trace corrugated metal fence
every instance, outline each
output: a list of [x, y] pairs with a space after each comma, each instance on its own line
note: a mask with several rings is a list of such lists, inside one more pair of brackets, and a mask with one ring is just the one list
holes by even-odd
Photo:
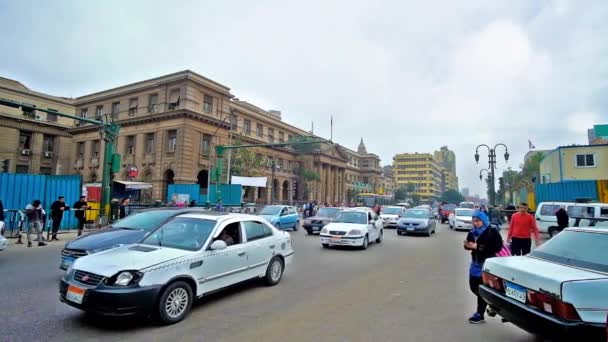
[[[200, 194], [200, 186], [197, 184], [172, 184], [168, 186], [167, 200], [168, 202], [172, 201], [174, 195], [188, 195], [190, 201], [195, 200], [200, 205], [207, 201], [207, 195]], [[242, 186], [234, 184], [220, 184], [222, 194], [221, 196], [223, 205], [232, 206], [241, 204], [242, 192]], [[217, 203], [216, 189], [216, 185], [210, 185], [210, 203], [214, 204]]]
[[[47, 222], [50, 222], [50, 205], [60, 196], [64, 196], [66, 205], [70, 206], [79, 199], [81, 191], [81, 177], [78, 175], [59, 175], [57, 176], [49, 175], [14, 174], [3, 173], [0, 176], [0, 200], [2, 200], [4, 208], [8, 210], [24, 210], [26, 206], [36, 199], [40, 200], [47, 215]], [[72, 211], [64, 213], [61, 228], [64, 229], [74, 228], [76, 224], [74, 213]]]
[[537, 184], [535, 187], [536, 202], [538, 203], [550, 201], [561, 201], [572, 202], [579, 198], [588, 198], [594, 201], [599, 201], [598, 192], [598, 182], [593, 180], [582, 181], [566, 181], [557, 183]]

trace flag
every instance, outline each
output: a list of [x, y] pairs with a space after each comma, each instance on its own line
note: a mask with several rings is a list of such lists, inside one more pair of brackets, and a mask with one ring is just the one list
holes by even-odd
[[532, 140], [528, 140], [529, 145], [529, 149], [531, 150], [536, 148], [532, 142], [530, 141]]

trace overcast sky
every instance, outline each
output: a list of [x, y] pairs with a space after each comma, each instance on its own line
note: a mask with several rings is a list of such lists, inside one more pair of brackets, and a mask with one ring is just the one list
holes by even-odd
[[[60, 96], [78, 96], [186, 69], [190, 69], [230, 87], [235, 96], [266, 109], [282, 110], [285, 121], [308, 130], [314, 120], [316, 133], [329, 138], [330, 115], [334, 116], [334, 140], [355, 150], [362, 136], [369, 151], [380, 155], [383, 165], [392, 163], [393, 154], [407, 152], [431, 152], [446, 144], [456, 152], [460, 187], [470, 187], [473, 193], [486, 194], [473, 158], [476, 144], [506, 142], [512, 155], [508, 165], [499, 157], [499, 172], [509, 166], [518, 168], [531, 140], [537, 148], [552, 149], [556, 146], [587, 141], [586, 129], [608, 119], [608, 1], [564, 0], [373, 1], [287, 0], [227, 1], [54, 1], [0, 0], [0, 75], [19, 80], [32, 89]], [[488, 166], [485, 151], [480, 165]]]

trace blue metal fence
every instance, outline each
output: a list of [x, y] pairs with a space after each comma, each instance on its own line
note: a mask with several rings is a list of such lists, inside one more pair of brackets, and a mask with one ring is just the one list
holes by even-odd
[[592, 180], [586, 181], [565, 181], [556, 183], [538, 184], [535, 186], [536, 202], [538, 203], [550, 201], [574, 201], [578, 198], [588, 198], [594, 201], [598, 200], [597, 182]]
[[[190, 200], [195, 200], [199, 205], [207, 202], [207, 195], [201, 194], [201, 190], [199, 184], [172, 184], [168, 186], [167, 200], [168, 202], [172, 201], [174, 195], [188, 195]], [[242, 194], [242, 186], [237, 184], [221, 184], [220, 187], [223, 206], [236, 206], [241, 204]], [[210, 202], [213, 204], [217, 203], [216, 189], [216, 185], [210, 185]]]

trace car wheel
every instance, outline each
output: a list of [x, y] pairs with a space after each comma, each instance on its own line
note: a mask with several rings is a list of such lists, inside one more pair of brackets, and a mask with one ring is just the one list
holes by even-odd
[[325, 248], [329, 248], [329, 244], [322, 244], [322, 247]]
[[377, 239], [376, 238], [376, 243], [381, 243], [383, 238], [383, 230], [381, 230], [379, 235]]
[[300, 224], [299, 221], [296, 221], [294, 228], [294, 231], [298, 231], [299, 225]]
[[273, 286], [279, 283], [282, 277], [284, 270], [284, 265], [282, 260], [278, 257], [273, 257], [269, 263], [265, 277], [265, 281], [268, 286]]
[[158, 317], [161, 323], [167, 325], [177, 323], [187, 316], [191, 309], [193, 301], [193, 294], [192, 289], [188, 283], [182, 281], [178, 281], [171, 284], [164, 290], [158, 303]]
[[275, 225], [275, 228], [279, 230], [281, 230], [281, 226], [279, 222], [278, 221]]
[[362, 249], [364, 250], [368, 248], [369, 242], [368, 235], [365, 235], [361, 248]]

